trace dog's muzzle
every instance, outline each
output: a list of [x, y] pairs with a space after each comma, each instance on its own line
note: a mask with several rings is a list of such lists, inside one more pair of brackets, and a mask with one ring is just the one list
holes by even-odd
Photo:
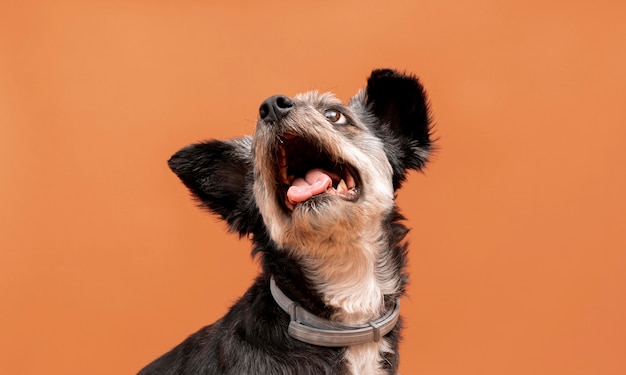
[[296, 205], [318, 196], [336, 197], [348, 201], [355, 202], [359, 197], [360, 193], [358, 172], [351, 166], [328, 151], [319, 140], [296, 134], [291, 130], [281, 129], [280, 124], [290, 113], [296, 109], [296, 105], [289, 97], [282, 95], [274, 95], [264, 100], [259, 109], [259, 118], [261, 124], [272, 129], [278, 142], [272, 146], [276, 149], [275, 153], [276, 183], [278, 187], [279, 200], [288, 211], [293, 211]]

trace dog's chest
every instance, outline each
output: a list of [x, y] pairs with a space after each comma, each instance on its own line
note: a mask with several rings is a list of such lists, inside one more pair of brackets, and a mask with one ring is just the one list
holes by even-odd
[[382, 369], [383, 355], [384, 352], [393, 352], [386, 340], [384, 339], [377, 343], [373, 342], [371, 343], [353, 346], [346, 350], [345, 357], [348, 364], [349, 373], [353, 375], [388, 375], [389, 371]]

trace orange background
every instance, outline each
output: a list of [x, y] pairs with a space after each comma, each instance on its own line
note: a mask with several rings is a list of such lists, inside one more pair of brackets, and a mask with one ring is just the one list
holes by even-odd
[[265, 2], [221, 1], [4, 1], [0, 8], [0, 374], [131, 374], [202, 326], [215, 321], [248, 286], [258, 267], [249, 257], [249, 243], [225, 232], [225, 225], [195, 207], [184, 188], [165, 165], [169, 155], [184, 145], [206, 138], [228, 138], [252, 132], [260, 101], [275, 93], [293, 94], [316, 88], [348, 99], [364, 82], [372, 67], [392, 67], [417, 73], [429, 91], [441, 149], [424, 175], [414, 173], [397, 200], [411, 225], [411, 286], [402, 307], [407, 326], [401, 352], [403, 374], [626, 374], [626, 105], [626, 46], [625, 7], [621, 1], [413, 1], [376, 3], [368, 1]]

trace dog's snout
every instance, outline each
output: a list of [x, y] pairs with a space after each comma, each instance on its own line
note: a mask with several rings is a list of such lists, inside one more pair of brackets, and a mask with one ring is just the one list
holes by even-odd
[[260, 120], [275, 122], [286, 116], [289, 112], [294, 106], [294, 104], [290, 98], [286, 96], [282, 95], [274, 95], [264, 100], [259, 109]]

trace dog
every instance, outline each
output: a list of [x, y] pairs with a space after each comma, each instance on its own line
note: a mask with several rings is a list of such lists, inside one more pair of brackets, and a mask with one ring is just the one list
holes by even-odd
[[254, 135], [222, 141], [213, 140], [187, 146], [173, 155], [167, 164], [202, 205], [227, 222], [231, 232], [250, 238], [253, 245], [252, 254], [260, 258], [261, 271], [252, 285], [221, 319], [197, 332], [140, 371], [139, 375], [168, 374], [248, 374], [281, 375], [354, 374], [363, 375], [396, 374], [399, 362], [398, 345], [400, 338], [399, 298], [404, 294], [408, 278], [406, 267], [408, 229], [395, 203], [396, 194], [410, 170], [422, 170], [433, 149], [431, 118], [425, 91], [416, 76], [389, 69], [378, 69], [371, 72], [366, 85], [346, 105], [329, 93], [307, 92], [291, 98], [283, 95], [271, 96], [261, 103]]

